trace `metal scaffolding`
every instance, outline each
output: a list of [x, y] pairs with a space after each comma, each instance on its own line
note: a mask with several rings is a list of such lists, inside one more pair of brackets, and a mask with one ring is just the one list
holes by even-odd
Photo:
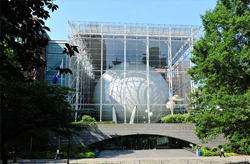
[[[72, 57], [67, 57], [66, 66], [72, 70], [73, 74], [66, 74], [66, 86], [76, 89], [71, 94], [68, 99], [74, 109], [76, 109], [75, 118], [77, 120], [77, 115], [86, 114], [93, 116], [100, 121], [107, 120], [112, 113], [112, 109], [116, 108], [117, 117], [121, 116], [119, 123], [128, 123], [135, 105], [138, 109], [134, 117], [134, 121], [139, 123], [141, 119], [145, 119], [145, 123], [156, 122], [162, 117], [168, 114], [165, 101], [153, 102], [151, 96], [153, 94], [150, 88], [152, 88], [151, 77], [152, 74], [159, 73], [168, 85], [168, 90], [164, 91], [169, 95], [167, 102], [173, 100], [173, 95], [178, 95], [183, 99], [177, 104], [175, 104], [176, 108], [175, 113], [187, 111], [191, 108], [187, 106], [189, 102], [188, 94], [194, 90], [194, 85], [190, 79], [190, 75], [187, 74], [187, 70], [193, 65], [190, 61], [192, 46], [195, 41], [197, 41], [201, 31], [201, 26], [162, 25], [144, 24], [114, 23], [102, 22], [88, 22], [68, 21], [68, 40], [69, 44], [78, 46], [79, 53]], [[131, 64], [136, 65], [137, 73], [141, 73], [145, 74], [146, 92], [146, 103], [142, 104], [138, 103], [137, 104], [122, 100], [117, 103], [112, 102], [108, 103], [107, 91], [104, 74], [121, 64], [122, 70], [116, 70], [116, 74], [121, 73], [124, 80], [121, 85], [121, 89], [117, 88], [108, 92], [117, 92], [118, 89], [122, 90], [119, 96], [127, 99], [128, 82], [127, 81], [131, 70], [127, 70]], [[146, 70], [139, 70], [140, 65], [146, 65]], [[140, 112], [144, 107], [148, 112]]]

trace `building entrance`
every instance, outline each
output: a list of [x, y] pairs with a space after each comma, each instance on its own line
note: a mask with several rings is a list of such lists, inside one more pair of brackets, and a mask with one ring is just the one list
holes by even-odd
[[152, 137], [151, 138], [145, 137], [138, 137], [132, 136], [132, 137], [130, 136], [128, 140], [128, 149], [131, 150], [138, 150], [151, 149], [155, 149], [157, 145], [156, 146], [157, 141], [156, 143], [156, 138]]
[[181, 140], [178, 139], [165, 136], [149, 135], [129, 135], [131, 136], [126, 136], [118, 137], [106, 140], [90, 145], [90, 147], [98, 148], [104, 150], [118, 149], [127, 150], [136, 150], [155, 149], [172, 149], [186, 147], [190, 147], [194, 145], [194, 144]]

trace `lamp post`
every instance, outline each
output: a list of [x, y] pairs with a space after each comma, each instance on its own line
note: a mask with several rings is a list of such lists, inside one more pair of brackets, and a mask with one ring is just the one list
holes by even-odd
[[149, 112], [148, 108], [147, 110], [144, 111], [147, 113], [148, 113], [148, 117], [152, 117], [153, 116], [153, 112]]
[[69, 154], [70, 142], [70, 137], [68, 140], [68, 154], [67, 152], [68, 155], [67, 164], [69, 164]]

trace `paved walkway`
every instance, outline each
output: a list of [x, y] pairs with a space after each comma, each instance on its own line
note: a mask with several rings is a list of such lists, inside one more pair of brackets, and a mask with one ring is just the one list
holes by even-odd
[[[79, 163], [105, 164], [147, 164], [151, 163], [162, 164], [214, 164], [244, 164], [247, 160], [250, 164], [250, 156], [234, 156], [223, 158], [217, 156], [213, 157], [207, 157], [197, 156], [195, 154], [183, 149], [159, 149], [155, 150], [109, 150], [101, 151], [99, 158], [85, 159], [70, 159], [69, 162], [70, 164]], [[58, 160], [52, 159], [21, 159], [16, 161], [19, 163], [67, 163], [67, 159], [62, 159]], [[11, 160], [10, 163], [14, 160]]]
[[112, 158], [121, 159], [119, 158], [125, 159], [129, 159], [138, 158], [142, 159], [147, 158], [159, 158], [178, 157], [196, 157], [196, 154], [193, 153], [183, 149], [158, 149], [156, 150], [115, 150], [117, 151], [111, 150], [106, 150], [101, 152], [99, 158]]

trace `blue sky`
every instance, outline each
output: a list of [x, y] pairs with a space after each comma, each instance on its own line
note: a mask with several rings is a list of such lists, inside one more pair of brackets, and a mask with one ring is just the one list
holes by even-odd
[[106, 22], [136, 23], [155, 24], [160, 24], [183, 25], [202, 25], [200, 15], [205, 13], [206, 10], [214, 9], [216, 5], [216, 0], [56, 0], [55, 3], [59, 6], [58, 10], [50, 13], [51, 18], [46, 21], [46, 25], [50, 28], [51, 32], [47, 32], [52, 40], [67, 40], [67, 24], [69, 20], [74, 21], [83, 21]]

